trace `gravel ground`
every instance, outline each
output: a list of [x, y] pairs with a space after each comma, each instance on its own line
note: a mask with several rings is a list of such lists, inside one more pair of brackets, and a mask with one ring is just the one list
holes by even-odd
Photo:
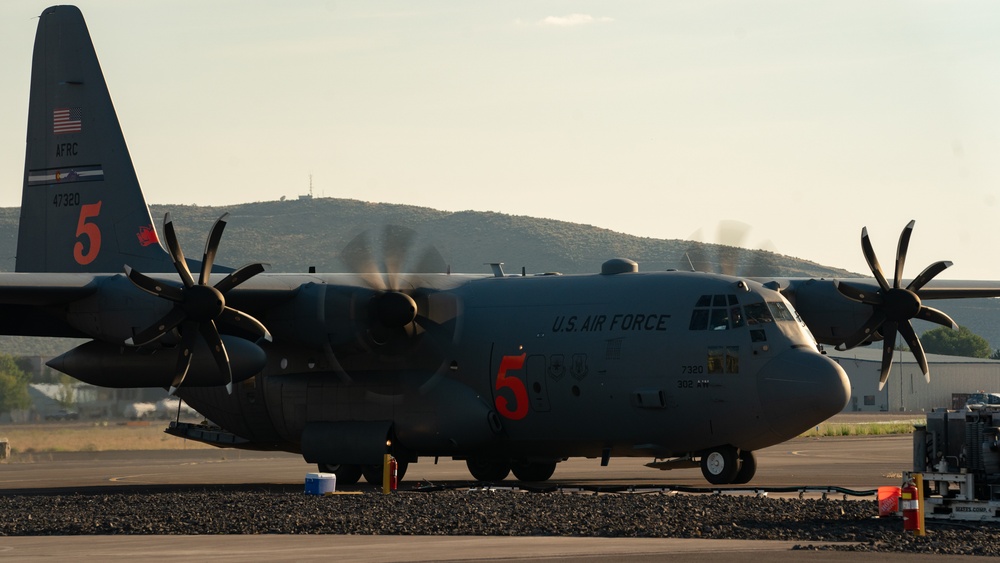
[[372, 491], [354, 495], [309, 496], [283, 487], [272, 490], [192, 490], [145, 493], [111, 491], [94, 494], [23, 495], [0, 496], [0, 535], [214, 534], [351, 534], [645, 537], [762, 539], [801, 541], [802, 549], [812, 549], [811, 541], [853, 542], [833, 549], [1000, 556], [1000, 525], [960, 526], [929, 522], [925, 538], [903, 533], [899, 518], [878, 519], [875, 501], [808, 500], [726, 495], [654, 494], [574, 494], [471, 490], [464, 489], [434, 492], [400, 492], [387, 497]]

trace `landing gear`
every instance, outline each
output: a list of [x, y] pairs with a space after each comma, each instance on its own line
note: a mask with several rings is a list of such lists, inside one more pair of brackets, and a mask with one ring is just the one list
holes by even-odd
[[727, 445], [712, 448], [701, 453], [701, 466], [704, 477], [712, 484], [720, 485], [733, 483], [740, 470], [740, 461], [738, 450], [732, 446]]
[[548, 480], [554, 472], [556, 466], [556, 462], [526, 462], [524, 463], [515, 463], [512, 468], [513, 473], [518, 480], [526, 482], [540, 482]]
[[467, 460], [467, 466], [474, 479], [478, 481], [491, 482], [502, 481], [507, 477], [511, 469], [507, 461], [491, 459], [471, 458]]
[[357, 484], [362, 474], [362, 470], [361, 466], [355, 465], [346, 465], [326, 464], [320, 463], [318, 466], [320, 472], [331, 473], [336, 474], [337, 484], [347, 486]]
[[742, 450], [739, 455], [740, 463], [740, 468], [733, 482], [735, 484], [746, 484], [752, 479], [755, 474], [757, 464], [753, 451]]

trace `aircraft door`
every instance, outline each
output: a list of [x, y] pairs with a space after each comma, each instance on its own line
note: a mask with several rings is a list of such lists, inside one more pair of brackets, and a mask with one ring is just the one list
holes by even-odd
[[532, 355], [527, 358], [525, 367], [528, 392], [533, 410], [539, 412], [548, 412], [550, 409], [546, 379], [547, 367], [546, 357], [542, 355]]

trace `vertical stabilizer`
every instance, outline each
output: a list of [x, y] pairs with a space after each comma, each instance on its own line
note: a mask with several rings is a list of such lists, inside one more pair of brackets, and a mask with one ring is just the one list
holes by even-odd
[[46, 8], [40, 17], [34, 47], [31, 76], [25, 164], [16, 264], [18, 272], [120, 272], [126, 263], [143, 272], [173, 271], [170, 259], [161, 246], [133, 166], [82, 12], [70, 5]]

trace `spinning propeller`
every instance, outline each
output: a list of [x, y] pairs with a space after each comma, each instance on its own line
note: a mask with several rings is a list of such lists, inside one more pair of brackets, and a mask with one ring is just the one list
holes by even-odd
[[152, 325], [124, 342], [130, 346], [143, 346], [179, 327], [181, 342], [174, 376], [170, 390], [171, 395], [182, 384], [190, 367], [198, 333], [205, 340], [219, 368], [220, 376], [219, 384], [225, 384], [230, 394], [232, 390], [232, 372], [229, 358], [218, 329], [219, 323], [270, 341], [272, 337], [263, 324], [251, 316], [225, 305], [224, 295], [251, 277], [264, 271], [263, 265], [258, 263], [246, 265], [230, 273], [213, 287], [208, 285], [209, 277], [226, 222], [227, 213], [216, 221], [207, 240], [199, 278], [196, 284], [177, 239], [170, 214], [166, 213], [164, 220], [164, 230], [168, 250], [183, 284], [180, 288], [157, 281], [133, 269], [128, 264], [124, 267], [126, 275], [133, 284], [144, 291], [174, 303], [174, 307], [163, 317]]
[[[774, 271], [774, 265], [769, 263], [768, 254], [759, 250], [755, 251], [747, 248], [747, 239], [751, 228], [748, 224], [731, 220], [719, 222], [715, 240], [708, 244], [703, 238], [701, 228], [689, 237], [700, 244], [688, 248], [683, 257], [678, 269], [696, 271], [717, 273], [733, 276], [757, 276]], [[772, 247], [770, 241], [764, 241], [763, 246]]]
[[890, 371], [897, 332], [901, 334], [909, 347], [929, 383], [929, 370], [923, 348], [909, 320], [916, 318], [957, 329], [958, 325], [946, 314], [936, 309], [924, 306], [921, 301], [922, 288], [933, 278], [953, 264], [947, 261], [939, 261], [930, 265], [905, 287], [901, 287], [902, 274], [914, 221], [910, 221], [901, 233], [897, 249], [893, 282], [890, 286], [874, 253], [866, 228], [862, 230], [861, 244], [864, 256], [881, 290], [874, 293], [847, 282], [835, 282], [837, 289], [847, 298], [873, 306], [873, 313], [860, 329], [837, 346], [837, 350], [846, 350], [881, 336], [883, 340], [883, 350], [879, 390], [884, 387]]
[[376, 349], [392, 354], [407, 351], [416, 338], [428, 330], [434, 330], [455, 317], [454, 302], [440, 294], [414, 288], [403, 278], [402, 273], [443, 273], [448, 266], [436, 248], [428, 244], [418, 245], [419, 237], [415, 231], [401, 226], [389, 225], [380, 230], [362, 232], [349, 242], [340, 255], [348, 270], [360, 273], [373, 293], [367, 304], [366, 318], [364, 322], [367, 339]]

